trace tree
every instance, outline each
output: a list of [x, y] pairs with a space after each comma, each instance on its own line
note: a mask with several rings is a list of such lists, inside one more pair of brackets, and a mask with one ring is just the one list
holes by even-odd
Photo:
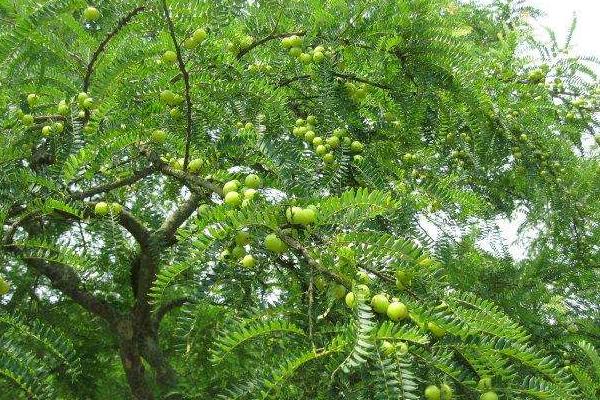
[[[287, 2], [208, 1], [102, 2], [91, 8], [79, 0], [0, 1], [4, 29], [0, 37], [2, 126], [1, 145], [2, 290], [0, 388], [12, 398], [153, 398], [402, 399], [588, 399], [600, 396], [599, 321], [600, 178], [595, 133], [600, 94], [592, 59], [569, 54], [571, 33], [565, 45], [534, 40], [527, 19], [538, 12], [518, 2], [498, 1], [486, 7], [447, 0]], [[501, 241], [496, 221], [520, 214], [534, 239], [524, 260], [513, 260]]]

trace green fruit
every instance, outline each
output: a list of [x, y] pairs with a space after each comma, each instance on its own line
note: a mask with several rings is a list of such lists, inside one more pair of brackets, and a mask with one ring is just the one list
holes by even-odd
[[247, 122], [244, 126], [244, 127], [246, 130], [250, 130], [254, 128], [254, 126], [251, 122]]
[[441, 400], [451, 400], [453, 396], [453, 392], [452, 388], [448, 385], [444, 383], [440, 386], [441, 396]]
[[378, 294], [374, 296], [373, 297], [371, 301], [371, 305], [374, 311], [381, 314], [385, 314], [389, 306], [389, 301], [386, 295], [382, 294]]
[[236, 180], [231, 180], [227, 182], [226, 182], [223, 187], [223, 194], [225, 195], [229, 193], [229, 192], [236, 191], [239, 187], [239, 182]]
[[62, 133], [64, 129], [64, 125], [60, 122], [55, 122], [52, 127], [52, 131], [56, 132], [57, 133]]
[[346, 305], [350, 308], [353, 308], [356, 304], [356, 297], [354, 293], [352, 292], [348, 292], [345, 297], [345, 301]]
[[358, 155], [354, 155], [353, 158], [354, 162], [359, 163], [363, 161], [364, 161], [364, 157], [360, 155], [356, 154]]
[[482, 390], [487, 390], [492, 389], [492, 378], [490, 377], [483, 377], [479, 380], [478, 384], [478, 388]]
[[245, 231], [238, 231], [236, 234], [235, 238], [235, 242], [236, 244], [241, 246], [246, 245], [250, 243], [250, 236], [249, 232]]
[[357, 296], [362, 299], [367, 299], [370, 295], [370, 290], [368, 286], [363, 284], [360, 284], [356, 286], [355, 291]]
[[245, 256], [246, 252], [245, 248], [243, 246], [237, 245], [232, 249], [231, 254], [234, 258], [239, 259]]
[[323, 156], [323, 160], [325, 164], [332, 164], [334, 161], [334, 157], [333, 153], [328, 153], [324, 155]]
[[188, 165], [188, 170], [192, 173], [197, 173], [201, 168], [203, 164], [203, 163], [202, 159], [197, 158], [192, 160], [191, 160]]
[[254, 43], [254, 37], [249, 35], [247, 35], [242, 38], [241, 38], [239, 43], [241, 48], [246, 48], [250, 46]]
[[322, 52], [316, 51], [315, 51], [312, 56], [312, 57], [315, 62], [319, 62], [323, 60], [324, 58], [324, 54]]
[[27, 102], [30, 107], [32, 107], [37, 103], [38, 99], [39, 99], [37, 95], [32, 93], [27, 96]]
[[286, 217], [288, 221], [292, 223], [297, 223], [295, 222], [296, 218], [296, 215], [301, 212], [302, 208], [301, 207], [293, 206], [292, 207], [288, 207], [286, 210]]
[[251, 268], [255, 267], [256, 263], [256, 262], [255, 258], [251, 255], [246, 255], [242, 258], [241, 262], [242, 266], [246, 268]]
[[24, 116], [23, 114], [22, 120], [25, 126], [30, 126], [34, 124], [34, 117], [30, 114], [25, 114]]
[[309, 130], [305, 133], [304, 137], [305, 141], [309, 143], [312, 143], [316, 135], [314, 131], [310, 130]]
[[359, 152], [363, 151], [364, 147], [364, 146], [361, 142], [357, 141], [353, 141], [351, 144], [351, 150], [354, 152]]
[[298, 127], [304, 126], [306, 122], [304, 119], [300, 118], [295, 121], [295, 125]]
[[440, 338], [445, 335], [446, 331], [441, 327], [436, 324], [437, 323], [432, 322], [428, 322], [427, 327], [432, 334], [437, 337]]
[[312, 140], [312, 144], [315, 146], [318, 146], [323, 144], [323, 140], [319, 135]]
[[394, 321], [398, 321], [404, 319], [408, 317], [408, 309], [404, 303], [395, 301], [388, 306], [387, 311], [387, 315], [390, 319]]
[[191, 49], [195, 48], [198, 44], [193, 38], [194, 37], [189, 37], [191, 38], [187, 38], [183, 43], [183, 46], [187, 49]]
[[491, 391], [484, 393], [480, 396], [480, 400], [498, 400], [498, 396], [495, 392]]
[[338, 147], [340, 143], [340, 141], [339, 137], [335, 136], [332, 136], [326, 139], [326, 143], [329, 145], [334, 149]]
[[162, 61], [168, 63], [174, 63], [176, 60], [177, 62], [177, 53], [173, 51], [169, 50], [167, 51], [165, 51], [162, 56]]
[[82, 105], [85, 100], [86, 99], [88, 98], [88, 94], [85, 92], [80, 92], [77, 96], [77, 101], [79, 105]]
[[441, 394], [440, 390], [437, 386], [433, 385], [429, 385], [425, 390], [424, 395], [425, 393], [425, 398], [428, 400], [440, 400], [441, 398]]
[[47, 126], [43, 126], [42, 131], [42, 135], [45, 136], [49, 136], [52, 132], [52, 130], [50, 126], [46, 125]]
[[387, 341], [383, 341], [381, 345], [381, 349], [384, 354], [385, 355], [389, 356], [393, 354], [394, 354], [395, 350], [396, 350], [395, 345], [390, 342], [386, 340]]
[[343, 285], [339, 284], [336, 284], [331, 287], [331, 293], [334, 298], [338, 300], [343, 299], [346, 295], [346, 289]]
[[100, 12], [95, 7], [89, 6], [84, 10], [83, 15], [84, 19], [88, 21], [95, 21], [99, 19], [100, 17]]
[[178, 108], [172, 108], [169, 113], [172, 118], [177, 119], [181, 118], [183, 114], [182, 115], [182, 111]]
[[225, 204], [231, 207], [236, 207], [240, 205], [242, 201], [241, 195], [236, 191], [229, 191], [225, 196], [224, 200]]
[[175, 103], [175, 97], [176, 97], [175, 93], [170, 90], [162, 90], [160, 94], [160, 100], [167, 104], [171, 105]]
[[327, 148], [323, 145], [318, 145], [315, 150], [316, 154], [321, 156], [326, 154], [327, 152]]
[[244, 181], [245, 185], [249, 188], [256, 189], [260, 187], [262, 182], [260, 177], [258, 175], [254, 174], [249, 174], [245, 179]]
[[245, 200], [249, 200], [253, 199], [257, 192], [257, 190], [251, 188], [244, 190], [243, 195]]
[[316, 211], [312, 209], [306, 208], [304, 209], [300, 209], [300, 211], [295, 213], [293, 216], [293, 222], [299, 224], [304, 225], [308, 225], [314, 223], [316, 219]]
[[347, 134], [346, 130], [342, 128], [336, 128], [333, 132], [333, 134], [335, 137], [342, 138]]
[[281, 42], [282, 46], [286, 49], [290, 49], [288, 48], [292, 47], [292, 43], [290, 37], [286, 37], [281, 40]]
[[311, 62], [312, 61], [312, 57], [310, 54], [306, 53], [301, 53], [298, 57], [299, 61], [304, 64], [307, 64]]
[[93, 108], [94, 104], [94, 103], [93, 99], [88, 97], [83, 101], [82, 106], [85, 109], [89, 109]]
[[292, 47], [299, 47], [301, 46], [303, 42], [303, 38], [299, 36], [295, 35], [293, 35], [289, 37], [290, 39], [290, 43]]
[[10, 289], [10, 284], [5, 280], [1, 277], [0, 278], [0, 296], [4, 295], [8, 293]]
[[203, 28], [199, 28], [195, 30], [192, 36], [193, 40], [197, 43], [201, 43], [207, 36], [207, 32]]
[[307, 115], [306, 121], [308, 124], [313, 125], [313, 126], [317, 124], [317, 120], [315, 116], [311, 115], [309, 115], [308, 117]]
[[152, 133], [151, 137], [152, 141], [156, 142], [157, 143], [164, 143], [167, 137], [167, 135], [165, 131], [163, 130], [154, 130]]
[[70, 110], [69, 106], [66, 104], [65, 100], [61, 100], [58, 105], [57, 110], [60, 115], [64, 115], [63, 116], [68, 114]]
[[110, 204], [110, 212], [114, 215], [118, 215], [123, 211], [123, 207], [121, 204], [114, 202]]
[[363, 283], [369, 283], [371, 279], [367, 272], [361, 270], [357, 272], [356, 277], [357, 281]]
[[264, 244], [266, 249], [273, 252], [277, 253], [281, 253], [285, 251], [287, 247], [285, 243], [278, 237], [274, 234], [270, 234], [265, 237]]
[[302, 49], [298, 47], [291, 47], [289, 51], [290, 56], [298, 58], [302, 53]]
[[110, 210], [110, 209], [109, 205], [105, 202], [98, 202], [95, 206], [94, 210], [97, 215], [103, 216], [108, 214]]

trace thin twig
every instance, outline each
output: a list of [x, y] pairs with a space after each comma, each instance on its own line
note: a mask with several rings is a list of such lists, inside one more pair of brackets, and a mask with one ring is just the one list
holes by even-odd
[[242, 57], [253, 49], [269, 41], [276, 39], [288, 37], [296, 35], [297, 36], [302, 36], [306, 35], [306, 31], [299, 31], [297, 32], [291, 32], [283, 33], [275, 34], [277, 33], [272, 33], [265, 37], [259, 40], [254, 42], [249, 46], [245, 48], [240, 50], [236, 57], [239, 61]]

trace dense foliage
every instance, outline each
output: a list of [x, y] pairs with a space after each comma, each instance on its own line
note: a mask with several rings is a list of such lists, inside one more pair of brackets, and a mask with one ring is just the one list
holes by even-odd
[[[551, 35], [547, 43], [534, 39], [529, 22], [538, 14], [521, 1], [498, 0], [487, 6], [449, 0], [221, 0], [98, 1], [93, 8], [82, 0], [0, 0], [0, 166], [0, 219], [3, 225], [0, 276], [0, 399], [446, 399], [600, 399], [600, 172], [597, 131], [600, 88], [594, 71], [599, 60], [571, 55], [571, 34], [564, 43]], [[498, 226], [504, 219], [521, 221], [521, 254], [514, 257]]]

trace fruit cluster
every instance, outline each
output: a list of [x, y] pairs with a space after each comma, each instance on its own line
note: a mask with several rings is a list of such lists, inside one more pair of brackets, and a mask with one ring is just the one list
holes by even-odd
[[348, 94], [353, 101], [359, 102], [365, 99], [368, 93], [367, 86], [365, 83], [358, 83], [358, 84], [351, 82], [346, 82], [345, 85]]
[[121, 204], [114, 202], [110, 204], [104, 201], [96, 203], [94, 208], [95, 214], [100, 216], [104, 216], [109, 214], [116, 215], [120, 214], [123, 210], [123, 206]]
[[308, 64], [312, 62], [319, 63], [324, 59], [325, 55], [325, 48], [322, 46], [318, 46], [313, 49], [308, 48], [306, 52], [304, 52], [302, 47], [303, 45], [303, 37], [296, 35], [291, 35], [282, 39], [281, 43], [284, 48], [288, 50], [289, 55], [295, 58], [303, 64]]
[[[250, 174], [245, 177], [244, 184], [245, 186], [240, 189], [241, 185], [240, 181], [236, 180], [231, 180], [225, 183], [222, 189], [224, 198], [224, 203], [228, 206], [232, 207], [245, 206], [254, 198], [257, 193], [257, 189], [262, 185], [262, 180], [258, 175]], [[239, 193], [242, 192], [243, 196]]]
[[170, 111], [170, 115], [174, 118], [179, 118], [182, 116], [182, 112], [179, 106], [184, 102], [183, 96], [179, 95], [168, 89], [167, 89], [160, 92], [160, 100], [164, 103], [171, 107]]

